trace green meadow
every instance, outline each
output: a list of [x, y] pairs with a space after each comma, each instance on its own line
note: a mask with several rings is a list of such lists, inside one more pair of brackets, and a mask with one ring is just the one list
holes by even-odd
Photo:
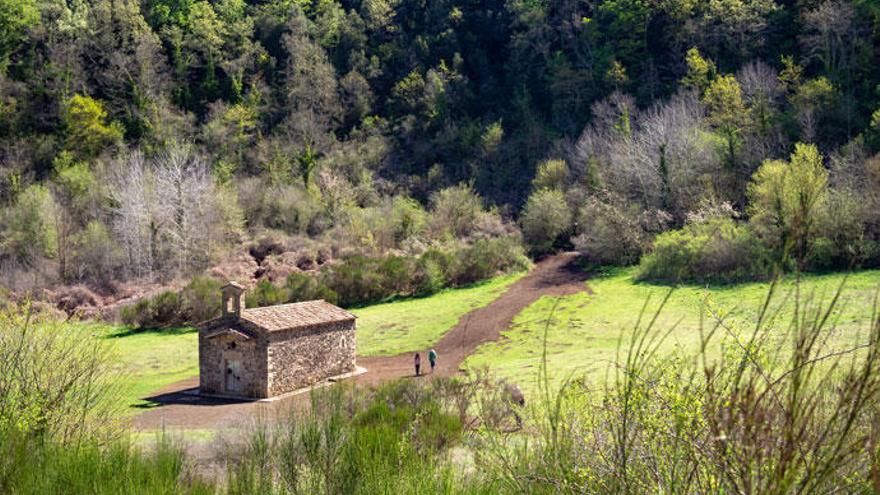
[[[717, 286], [685, 286], [676, 288], [633, 281], [635, 269], [614, 269], [587, 281], [591, 291], [557, 298], [543, 297], [521, 312], [499, 341], [481, 346], [464, 364], [470, 369], [487, 367], [495, 374], [533, 390], [537, 384], [544, 343], [545, 326], [547, 335], [548, 375], [555, 381], [584, 376], [595, 384], [602, 383], [611, 368], [622, 337], [626, 338], [638, 322], [643, 309], [642, 327], [654, 316], [668, 293], [668, 299], [659, 313], [654, 327], [658, 332], [671, 331], [662, 346], [662, 351], [693, 355], [699, 344], [701, 324], [707, 330], [712, 316], [723, 315], [728, 328], [719, 332], [744, 336], [753, 329], [770, 288], [770, 283], [751, 283]], [[850, 274], [807, 275], [803, 277], [800, 286], [800, 302], [820, 301], [826, 305], [845, 280], [841, 301], [832, 317], [834, 335], [827, 336], [836, 346], [855, 342], [871, 320], [875, 297], [880, 286], [880, 269]], [[775, 317], [780, 332], [789, 321], [796, 299], [794, 279], [788, 278], [778, 284], [766, 314]]]
[[487, 305], [505, 291], [510, 285], [523, 276], [526, 272], [522, 272], [495, 278], [465, 288], [448, 289], [430, 297], [405, 299], [361, 308], [352, 311], [358, 316], [357, 328], [358, 354], [366, 356], [385, 356], [425, 349], [435, 343], [448, 331], [454, 327], [462, 316], [474, 309]]

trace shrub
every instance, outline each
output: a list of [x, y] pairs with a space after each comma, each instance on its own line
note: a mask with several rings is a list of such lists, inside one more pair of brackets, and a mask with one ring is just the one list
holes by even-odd
[[524, 239], [532, 252], [542, 254], [551, 251], [559, 237], [570, 229], [571, 221], [571, 214], [562, 192], [555, 189], [540, 189], [533, 193], [528, 199], [524, 208], [521, 220]]
[[97, 220], [93, 220], [87, 224], [85, 229], [77, 235], [74, 241], [75, 248], [70, 260], [70, 264], [75, 271], [75, 277], [79, 279], [86, 279], [101, 283], [109, 282], [113, 277], [113, 270], [119, 266], [120, 256], [120, 249], [112, 240], [104, 224]]
[[459, 185], [441, 190], [431, 197], [431, 229], [436, 236], [450, 235], [457, 238], [465, 237], [473, 230], [479, 215], [483, 210], [482, 200], [469, 185]]
[[338, 295], [331, 289], [318, 281], [315, 277], [300, 273], [291, 273], [285, 281], [285, 288], [287, 292], [287, 298], [288, 302], [295, 302], [311, 300], [322, 299], [334, 304], [338, 303]]
[[637, 262], [642, 253], [650, 244], [650, 236], [640, 222], [639, 212], [610, 202], [601, 201], [597, 198], [590, 198], [584, 206], [579, 210], [577, 220], [577, 234], [572, 240], [575, 248], [585, 256], [590, 262], [602, 265], [629, 265]]
[[441, 387], [431, 387], [408, 380], [401, 380], [383, 385], [376, 390], [339, 386], [319, 391], [312, 395], [311, 407], [303, 411], [292, 410], [290, 417], [276, 429], [258, 427], [253, 430], [247, 446], [231, 471], [229, 493], [308, 493], [321, 494], [344, 493], [453, 493], [455, 478], [440, 456], [460, 441], [463, 428], [462, 421], [445, 406], [456, 398], [437, 394]]
[[413, 271], [410, 275], [411, 279], [412, 295], [423, 296], [433, 294], [442, 290], [446, 283], [445, 275], [443, 270], [440, 265], [433, 256], [427, 256], [427, 253], [421, 256], [414, 264]]
[[[11, 434], [69, 445], [83, 440], [104, 439], [118, 434], [119, 403], [115, 396], [118, 389], [115, 379], [118, 375], [108, 349], [103, 342], [77, 325], [31, 314], [30, 307], [13, 307], [0, 313], [0, 361], [3, 365], [3, 371], [0, 375], [0, 440], [8, 439]], [[7, 463], [5, 459], [0, 462], [0, 470]], [[10, 454], [3, 448], [4, 457]]]
[[546, 189], [556, 189], [560, 190], [564, 187], [569, 175], [569, 170], [565, 161], [560, 159], [552, 159], [543, 162], [539, 165], [532, 183], [535, 190]]
[[339, 303], [344, 306], [358, 305], [380, 300], [391, 295], [386, 292], [386, 282], [384, 274], [380, 270], [380, 262], [360, 255], [356, 255], [344, 259], [339, 263], [334, 265], [322, 275], [322, 282], [337, 294]]
[[772, 275], [772, 258], [770, 253], [760, 242], [747, 226], [726, 218], [715, 218], [702, 223], [690, 224], [681, 229], [660, 234], [655, 240], [653, 252], [642, 259], [637, 278], [645, 280], [672, 282], [687, 281], [703, 282], [707, 281], [728, 282], [763, 279]]
[[496, 239], [482, 239], [457, 252], [452, 263], [447, 272], [447, 279], [450, 285], [457, 286], [469, 284], [492, 277], [502, 272], [519, 270], [528, 267], [530, 263], [524, 254], [522, 247], [517, 238], [510, 236]]
[[223, 284], [218, 280], [204, 276], [195, 276], [184, 288], [182, 292], [182, 296], [186, 310], [188, 320], [193, 323], [204, 321], [219, 316], [222, 311], [222, 304], [219, 296], [221, 288]]
[[267, 279], [263, 279], [252, 289], [246, 292], [246, 307], [259, 307], [268, 306], [286, 303], [289, 299], [289, 295], [284, 287], [277, 286]]
[[182, 297], [175, 291], [164, 291], [154, 296], [141, 299], [133, 305], [123, 308], [120, 315], [122, 320], [125, 324], [140, 328], [161, 328], [179, 324], [187, 320], [185, 308]]

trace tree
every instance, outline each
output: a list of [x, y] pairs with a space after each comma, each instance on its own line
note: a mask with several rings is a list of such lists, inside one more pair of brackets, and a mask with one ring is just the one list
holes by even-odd
[[568, 167], [565, 160], [557, 159], [550, 159], [539, 164], [535, 177], [532, 182], [534, 190], [545, 189], [555, 189], [562, 190], [565, 184], [568, 179], [569, 173]]
[[67, 131], [66, 147], [80, 157], [85, 158], [93, 157], [102, 151], [105, 147], [120, 142], [123, 136], [122, 126], [117, 122], [109, 122], [107, 113], [101, 102], [88, 96], [77, 94], [65, 101], [62, 117]]
[[521, 221], [525, 241], [534, 253], [542, 254], [551, 251], [559, 236], [568, 231], [571, 226], [572, 214], [561, 191], [554, 189], [544, 189], [535, 190], [529, 198], [523, 210]]
[[687, 73], [681, 82], [684, 86], [692, 88], [696, 90], [701, 94], [706, 90], [716, 74], [716, 68], [714, 63], [711, 59], [704, 58], [696, 47], [693, 47], [687, 51], [685, 60], [687, 67]]
[[304, 150], [306, 146], [312, 146], [316, 152], [324, 152], [332, 139], [332, 131], [341, 119], [342, 110], [339, 99], [337, 75], [324, 50], [308, 33], [307, 20], [301, 15], [295, 15], [289, 23], [290, 34], [285, 35], [283, 42], [288, 56], [285, 75], [286, 120], [284, 125], [294, 145]]
[[808, 252], [814, 231], [817, 213], [825, 200], [827, 192], [828, 174], [823, 165], [823, 158], [815, 145], [798, 143], [788, 162], [777, 160], [768, 160], [756, 171], [748, 188], [750, 222], [769, 245], [780, 253], [784, 261], [792, 257], [797, 261], [800, 267]]
[[794, 94], [789, 97], [795, 109], [797, 120], [801, 127], [801, 138], [806, 141], [811, 141], [815, 139], [819, 120], [823, 113], [828, 109], [834, 98], [835, 89], [825, 76], [809, 80], [798, 86]]
[[725, 141], [724, 161], [730, 169], [735, 170], [739, 164], [737, 155], [742, 142], [742, 135], [751, 123], [750, 114], [743, 100], [741, 87], [733, 75], [721, 75], [711, 82], [703, 96], [703, 101], [707, 108], [709, 122], [720, 134]]
[[68, 269], [68, 264], [73, 246], [76, 233], [89, 221], [90, 207], [90, 196], [99, 194], [97, 190], [95, 177], [87, 163], [75, 160], [70, 152], [62, 152], [53, 162], [53, 186], [52, 190], [57, 206], [53, 211], [53, 220], [57, 243], [58, 271], [59, 277], [63, 280], [69, 279], [72, 274]]
[[14, 52], [22, 38], [26, 29], [36, 24], [39, 20], [39, 14], [35, 0], [0, 0], [0, 73], [5, 72], [9, 57]]
[[135, 152], [129, 155], [118, 170], [111, 193], [114, 201], [114, 218], [113, 231], [128, 258], [127, 266], [133, 275], [152, 277], [157, 270], [172, 269], [185, 273], [204, 266], [218, 245], [231, 231], [208, 167], [204, 160], [187, 144], [175, 143], [160, 152], [151, 161], [146, 161], [141, 153]]
[[56, 233], [52, 219], [53, 212], [56, 206], [51, 194], [47, 188], [41, 185], [30, 185], [19, 193], [13, 205], [5, 210], [2, 219], [2, 237], [0, 237], [0, 257], [8, 256], [24, 267], [36, 269], [40, 260], [45, 256], [53, 256], [56, 243]]

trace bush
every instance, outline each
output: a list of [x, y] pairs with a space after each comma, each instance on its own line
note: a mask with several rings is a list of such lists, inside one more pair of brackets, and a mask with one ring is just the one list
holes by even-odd
[[300, 273], [292, 273], [287, 278], [285, 284], [285, 288], [287, 292], [287, 298], [288, 302], [295, 302], [322, 299], [334, 304], [338, 303], [338, 296], [332, 289], [321, 283], [314, 277]]
[[424, 296], [436, 293], [443, 289], [446, 283], [445, 275], [441, 265], [437, 262], [433, 256], [427, 256], [427, 253], [421, 256], [414, 264], [414, 269], [411, 275], [411, 280], [412, 294], [418, 296]]
[[115, 269], [120, 265], [120, 252], [119, 248], [110, 236], [104, 224], [97, 220], [93, 220], [87, 224], [84, 230], [78, 234], [74, 240], [75, 249], [71, 255], [70, 264], [73, 269], [76, 278], [90, 280], [100, 283], [107, 283], [113, 278]]
[[190, 282], [182, 291], [182, 296], [186, 310], [188, 320], [193, 323], [204, 321], [219, 316], [222, 312], [222, 303], [219, 295], [222, 284], [219, 280], [204, 276], [196, 276]]
[[185, 307], [181, 295], [173, 291], [164, 291], [152, 297], [143, 298], [133, 305], [123, 308], [121, 312], [121, 319], [125, 324], [140, 328], [162, 328], [180, 324], [187, 321]]
[[[120, 410], [117, 398], [118, 385], [114, 378], [119, 376], [105, 343], [76, 325], [32, 314], [30, 307], [13, 307], [0, 313], [0, 361], [3, 365], [0, 383], [0, 440], [7, 440], [12, 435], [20, 435], [24, 438], [55, 442], [66, 445], [97, 439], [105, 440], [118, 434]], [[4, 458], [0, 463], [0, 471], [6, 465], [9, 452], [1, 447]], [[10, 493], [2, 488], [4, 477], [0, 474], [0, 492]]]
[[524, 208], [521, 220], [524, 240], [533, 253], [542, 254], [551, 251], [560, 236], [570, 229], [572, 216], [562, 192], [554, 189], [540, 189], [533, 193], [528, 199]]
[[519, 240], [512, 236], [493, 239], [482, 239], [457, 252], [451, 265], [448, 269], [446, 277], [449, 284], [453, 286], [465, 285], [489, 278], [506, 271], [515, 271], [527, 268], [530, 263], [524, 252]]
[[282, 287], [277, 286], [267, 279], [263, 279], [252, 289], [246, 292], [246, 307], [260, 307], [281, 304], [288, 302], [289, 296], [286, 290]]
[[440, 190], [431, 197], [431, 214], [430, 225], [435, 237], [440, 237], [444, 235], [448, 235], [458, 238], [464, 237], [472, 232], [480, 214], [483, 210], [482, 200], [473, 190], [470, 186], [460, 185]]
[[391, 295], [387, 290], [387, 283], [385, 275], [380, 269], [381, 261], [359, 255], [355, 255], [344, 259], [339, 263], [332, 266], [328, 271], [323, 274], [321, 281], [334, 292], [338, 295], [338, 302], [344, 306], [359, 305], [380, 300]]
[[660, 234], [655, 240], [653, 252], [642, 259], [637, 278], [644, 280], [671, 282], [687, 281], [700, 282], [732, 282], [764, 279], [772, 275], [773, 266], [771, 253], [765, 248], [747, 226], [726, 218], [714, 218], [702, 223], [690, 224], [681, 229]]
[[579, 211], [577, 222], [577, 235], [571, 240], [575, 247], [590, 262], [602, 265], [630, 265], [636, 263], [650, 243], [650, 236], [640, 221], [640, 212], [620, 206], [612, 202], [606, 202], [591, 197]]
[[[408, 380], [401, 380], [382, 385], [377, 391], [340, 385], [313, 393], [311, 408], [292, 410], [291, 416], [276, 429], [254, 428], [244, 452], [240, 452], [229, 479], [230, 493], [312, 493], [316, 494], [357, 493], [453, 493], [455, 477], [441, 456], [460, 441], [463, 428], [462, 421], [449, 405], [459, 398], [445, 395], [442, 386], [429, 386]], [[439, 377], [437, 384], [447, 381]]]

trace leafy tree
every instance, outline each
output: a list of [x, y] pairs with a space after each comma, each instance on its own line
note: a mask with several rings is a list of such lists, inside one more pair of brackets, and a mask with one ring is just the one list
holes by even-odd
[[39, 20], [39, 14], [35, 0], [0, 0], [0, 73], [5, 72], [9, 57], [18, 47], [26, 29], [36, 24]]
[[702, 94], [708, 88], [710, 83], [714, 78], [716, 74], [716, 68], [714, 62], [703, 57], [697, 48], [693, 47], [687, 51], [685, 60], [687, 67], [687, 72], [681, 83], [687, 87], [694, 88]]
[[0, 240], [0, 248], [5, 255], [9, 256], [22, 265], [29, 268], [37, 268], [38, 264], [44, 256], [53, 256], [56, 244], [56, 233], [52, 219], [52, 214], [56, 206], [50, 192], [46, 187], [39, 185], [30, 185], [19, 193], [13, 205], [5, 210], [2, 219], [2, 240]]
[[568, 167], [565, 161], [560, 159], [550, 159], [539, 164], [535, 177], [532, 182], [533, 187], [537, 190], [542, 189], [562, 189], [569, 176], [569, 172]]
[[800, 264], [808, 253], [814, 232], [817, 214], [826, 198], [828, 179], [828, 174], [824, 167], [823, 158], [815, 145], [798, 143], [788, 162], [779, 160], [767, 160], [756, 172], [748, 189], [750, 222], [765, 239], [767, 243], [785, 258], [792, 257]]
[[101, 102], [88, 96], [77, 94], [65, 101], [63, 116], [67, 134], [66, 147], [81, 157], [86, 158], [95, 156], [108, 146], [120, 142], [123, 135], [122, 126], [117, 122], [109, 122], [108, 115]]
[[712, 81], [703, 95], [703, 101], [707, 108], [709, 122], [719, 133], [725, 141], [724, 160], [728, 167], [735, 169], [739, 164], [737, 155], [742, 143], [742, 135], [751, 123], [750, 113], [743, 100], [741, 88], [734, 75], [721, 75]]

